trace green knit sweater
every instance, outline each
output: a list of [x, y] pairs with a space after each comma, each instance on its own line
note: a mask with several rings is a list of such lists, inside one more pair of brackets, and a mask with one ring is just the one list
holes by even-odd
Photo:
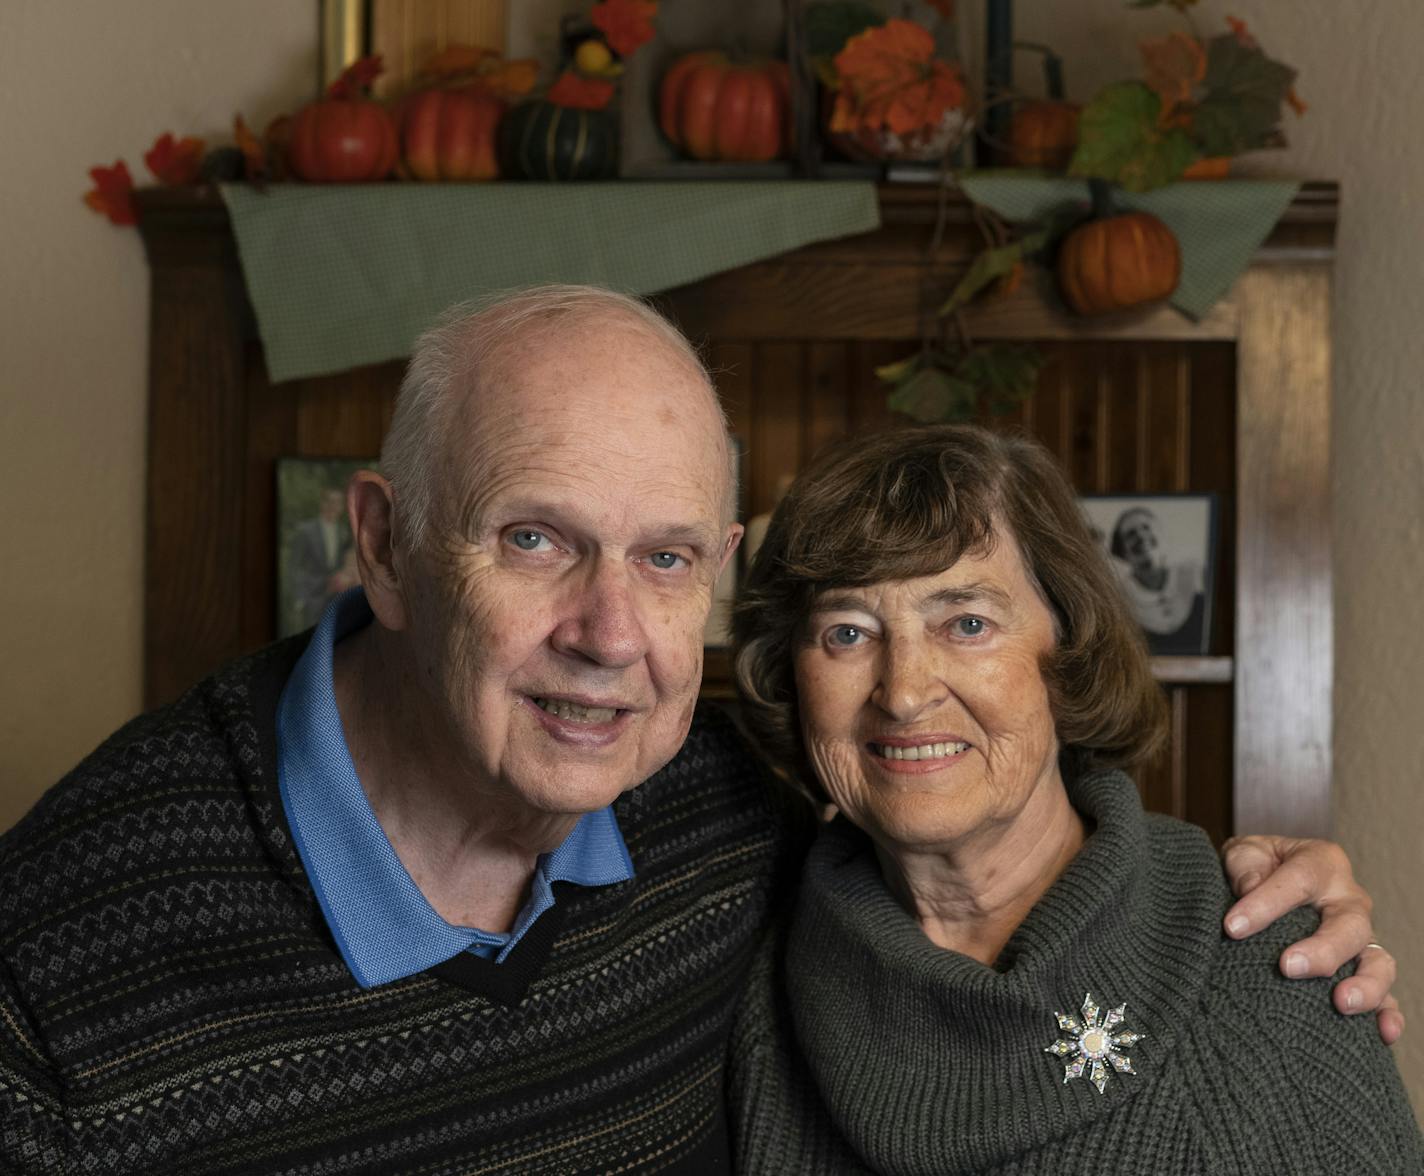
[[[764, 950], [734, 1033], [732, 1108], [735, 1158], [742, 1173], [1067, 1174], [1424, 1174], [1424, 1147], [1392, 1060], [1369, 1017], [1343, 1018], [1330, 1005], [1328, 981], [1286, 981], [1276, 967], [1282, 948], [1309, 931], [1315, 916], [1300, 912], [1242, 943], [1224, 939], [1220, 923], [1230, 898], [1216, 853], [1199, 829], [1142, 812], [1135, 786], [1119, 772], [1082, 779], [1069, 793], [1094, 830], [1076, 859], [1018, 928], [994, 969], [933, 945], [883, 885], [868, 839], [841, 820], [826, 829], [810, 854], [789, 930]], [[1103, 1011], [1127, 1005], [1115, 1035], [1129, 1029], [1145, 1036], [1120, 1046], [1136, 1074], [1109, 1071], [1101, 1094], [1090, 1072], [1067, 1080], [1064, 1059], [1044, 1050], [1078, 1034], [1060, 1030], [1054, 1013], [1078, 1014], [1088, 992]]]
[[293, 844], [276, 787], [274, 717], [278, 694], [302, 645], [296, 640], [228, 666], [173, 705], [131, 722], [69, 775], [0, 844], [0, 1174], [365, 1176], [603, 1172], [726, 1172], [723, 1072], [729, 1029], [787, 849], [756, 764], [725, 718], [701, 712], [680, 755], [614, 806], [637, 876], [609, 887], [569, 887], [502, 965], [466, 956], [403, 980], [362, 991], [339, 956]]

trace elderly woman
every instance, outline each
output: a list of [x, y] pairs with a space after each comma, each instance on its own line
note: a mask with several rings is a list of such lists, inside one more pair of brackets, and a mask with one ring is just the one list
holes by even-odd
[[1199, 829], [1145, 813], [1127, 769], [1157, 751], [1165, 737], [1164, 705], [1136, 626], [1059, 470], [1040, 446], [969, 427], [927, 427], [842, 443], [800, 478], [777, 511], [735, 612], [736, 671], [747, 723], [782, 776], [840, 815], [822, 829], [807, 859], [785, 936], [768, 947], [736, 1032], [732, 1092], [739, 1170], [755, 1173], [1419, 1173], [1424, 1150], [1392, 1060], [1370, 1026], [1331, 1009], [1327, 981], [1284, 981], [1273, 960], [1313, 916], [1297, 913], [1249, 941], [1224, 940], [1220, 924], [1231, 899], [1216, 853]]

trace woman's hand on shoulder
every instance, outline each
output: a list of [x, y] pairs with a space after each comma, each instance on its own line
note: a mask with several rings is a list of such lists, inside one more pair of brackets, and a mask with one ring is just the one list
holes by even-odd
[[1376, 1013], [1380, 1038], [1391, 1046], [1403, 1033], [1404, 1019], [1391, 992], [1397, 969], [1393, 955], [1374, 941], [1371, 898], [1355, 879], [1349, 858], [1338, 844], [1324, 840], [1255, 835], [1229, 839], [1223, 848], [1224, 868], [1238, 900], [1223, 919], [1227, 935], [1239, 939], [1257, 932], [1299, 906], [1312, 905], [1321, 915], [1317, 932], [1285, 949], [1280, 960], [1281, 971], [1290, 978], [1330, 976], [1352, 957], [1357, 961], [1355, 974], [1338, 983], [1333, 992], [1334, 1005], [1342, 1014]]

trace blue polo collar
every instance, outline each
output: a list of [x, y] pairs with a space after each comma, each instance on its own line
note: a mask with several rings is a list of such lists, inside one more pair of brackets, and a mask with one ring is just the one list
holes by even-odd
[[331, 654], [336, 642], [373, 620], [362, 589], [354, 587], [328, 604], [278, 703], [277, 727], [279, 789], [294, 842], [341, 955], [361, 988], [369, 988], [413, 975], [465, 951], [502, 962], [540, 916], [556, 903], [551, 884], [561, 881], [587, 886], [609, 885], [632, 878], [634, 869], [611, 807], [585, 814], [560, 846], [539, 857], [527, 901], [508, 934], [449, 924], [432, 908], [395, 853], [370, 806], [350, 758], [334, 696]]

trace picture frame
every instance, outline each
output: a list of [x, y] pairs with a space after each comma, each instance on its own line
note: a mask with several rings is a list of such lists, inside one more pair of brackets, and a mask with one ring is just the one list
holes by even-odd
[[375, 458], [322, 459], [283, 457], [276, 462], [276, 625], [278, 638], [298, 633], [316, 624], [327, 603], [342, 591], [360, 582], [356, 576], [354, 547], [346, 517], [345, 488], [357, 470], [377, 468]]
[[1200, 656], [1209, 653], [1219, 526], [1219, 498], [1210, 492], [1080, 496], [1079, 501], [1088, 522], [1114, 570], [1131, 611], [1143, 629], [1150, 653], [1155, 656]]

